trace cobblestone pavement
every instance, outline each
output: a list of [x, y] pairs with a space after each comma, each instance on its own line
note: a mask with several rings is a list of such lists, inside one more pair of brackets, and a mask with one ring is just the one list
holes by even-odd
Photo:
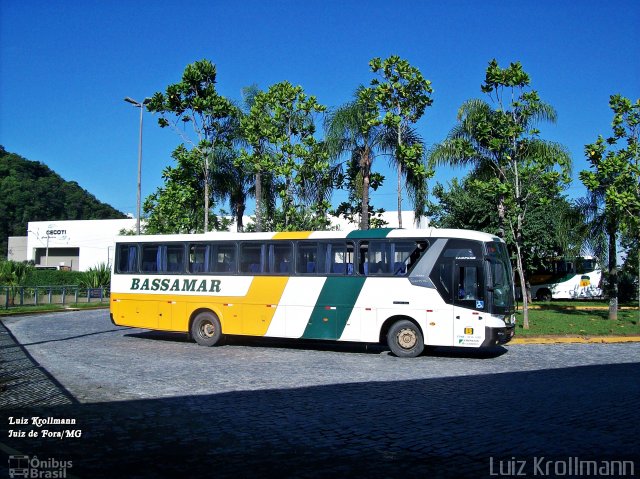
[[[235, 338], [222, 347], [202, 348], [179, 335], [113, 327], [105, 310], [15, 318], [3, 321], [22, 347], [0, 328], [1, 378], [6, 389], [0, 393], [0, 447], [5, 457], [14, 455], [13, 464], [0, 457], [0, 478], [8, 476], [7, 466], [15, 466], [18, 455], [54, 460], [39, 466], [40, 470], [71, 460], [66, 477], [246, 477], [325, 477], [490, 477], [516, 475], [511, 465], [523, 466], [524, 474], [541, 477], [576, 477], [575, 458], [581, 461], [633, 460], [636, 475], [640, 474], [640, 441], [636, 429], [637, 405], [640, 398], [640, 344], [518, 345], [486, 352], [437, 349], [416, 359], [397, 359], [378, 346], [275, 341]], [[76, 425], [32, 425], [32, 416], [75, 420]], [[80, 431], [81, 437], [42, 437], [45, 432]], [[9, 430], [25, 432], [26, 437], [9, 437]], [[9, 424], [25, 416], [28, 425]]]

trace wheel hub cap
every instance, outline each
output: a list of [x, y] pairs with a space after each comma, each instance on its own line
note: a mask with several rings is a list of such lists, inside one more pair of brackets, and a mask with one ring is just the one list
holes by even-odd
[[398, 334], [397, 338], [398, 340], [398, 344], [404, 349], [410, 349], [414, 347], [417, 343], [417, 339], [416, 335], [414, 331], [410, 329], [402, 329]]
[[202, 330], [203, 334], [207, 337], [211, 337], [214, 335], [215, 331], [214, 326], [210, 323], [203, 325]]

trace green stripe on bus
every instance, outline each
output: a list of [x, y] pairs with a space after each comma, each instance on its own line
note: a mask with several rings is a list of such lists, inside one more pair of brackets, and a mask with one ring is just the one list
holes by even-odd
[[363, 277], [345, 276], [343, 277], [328, 277], [324, 284], [302, 337], [306, 339], [339, 339], [344, 331], [347, 321], [352, 311], [366, 279]]
[[380, 229], [359, 230], [353, 231], [348, 234], [346, 238], [353, 239], [381, 239], [386, 238], [393, 228], [378, 228]]

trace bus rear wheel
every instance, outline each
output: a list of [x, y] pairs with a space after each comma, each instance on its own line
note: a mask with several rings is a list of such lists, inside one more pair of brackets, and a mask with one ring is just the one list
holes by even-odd
[[387, 343], [392, 353], [399, 357], [415, 357], [420, 355], [424, 349], [424, 342], [422, 334], [417, 325], [408, 320], [401, 320], [394, 323], [389, 330], [387, 336]]
[[191, 326], [191, 335], [197, 344], [204, 346], [215, 346], [222, 338], [222, 332], [220, 323], [216, 315], [210, 312], [200, 312], [194, 319]]

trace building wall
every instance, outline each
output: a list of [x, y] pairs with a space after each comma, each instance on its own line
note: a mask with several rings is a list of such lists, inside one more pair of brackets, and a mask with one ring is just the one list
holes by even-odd
[[47, 248], [49, 252], [49, 266], [68, 266], [75, 270], [84, 271], [100, 263], [108, 263], [112, 261], [114, 252], [114, 240], [121, 230], [135, 228], [136, 219], [126, 219], [100, 220], [54, 221], [28, 222], [26, 260], [33, 260], [36, 264], [45, 265]]
[[8, 239], [8, 252], [7, 259], [11, 261], [23, 262], [27, 260], [27, 237], [10, 236]]

